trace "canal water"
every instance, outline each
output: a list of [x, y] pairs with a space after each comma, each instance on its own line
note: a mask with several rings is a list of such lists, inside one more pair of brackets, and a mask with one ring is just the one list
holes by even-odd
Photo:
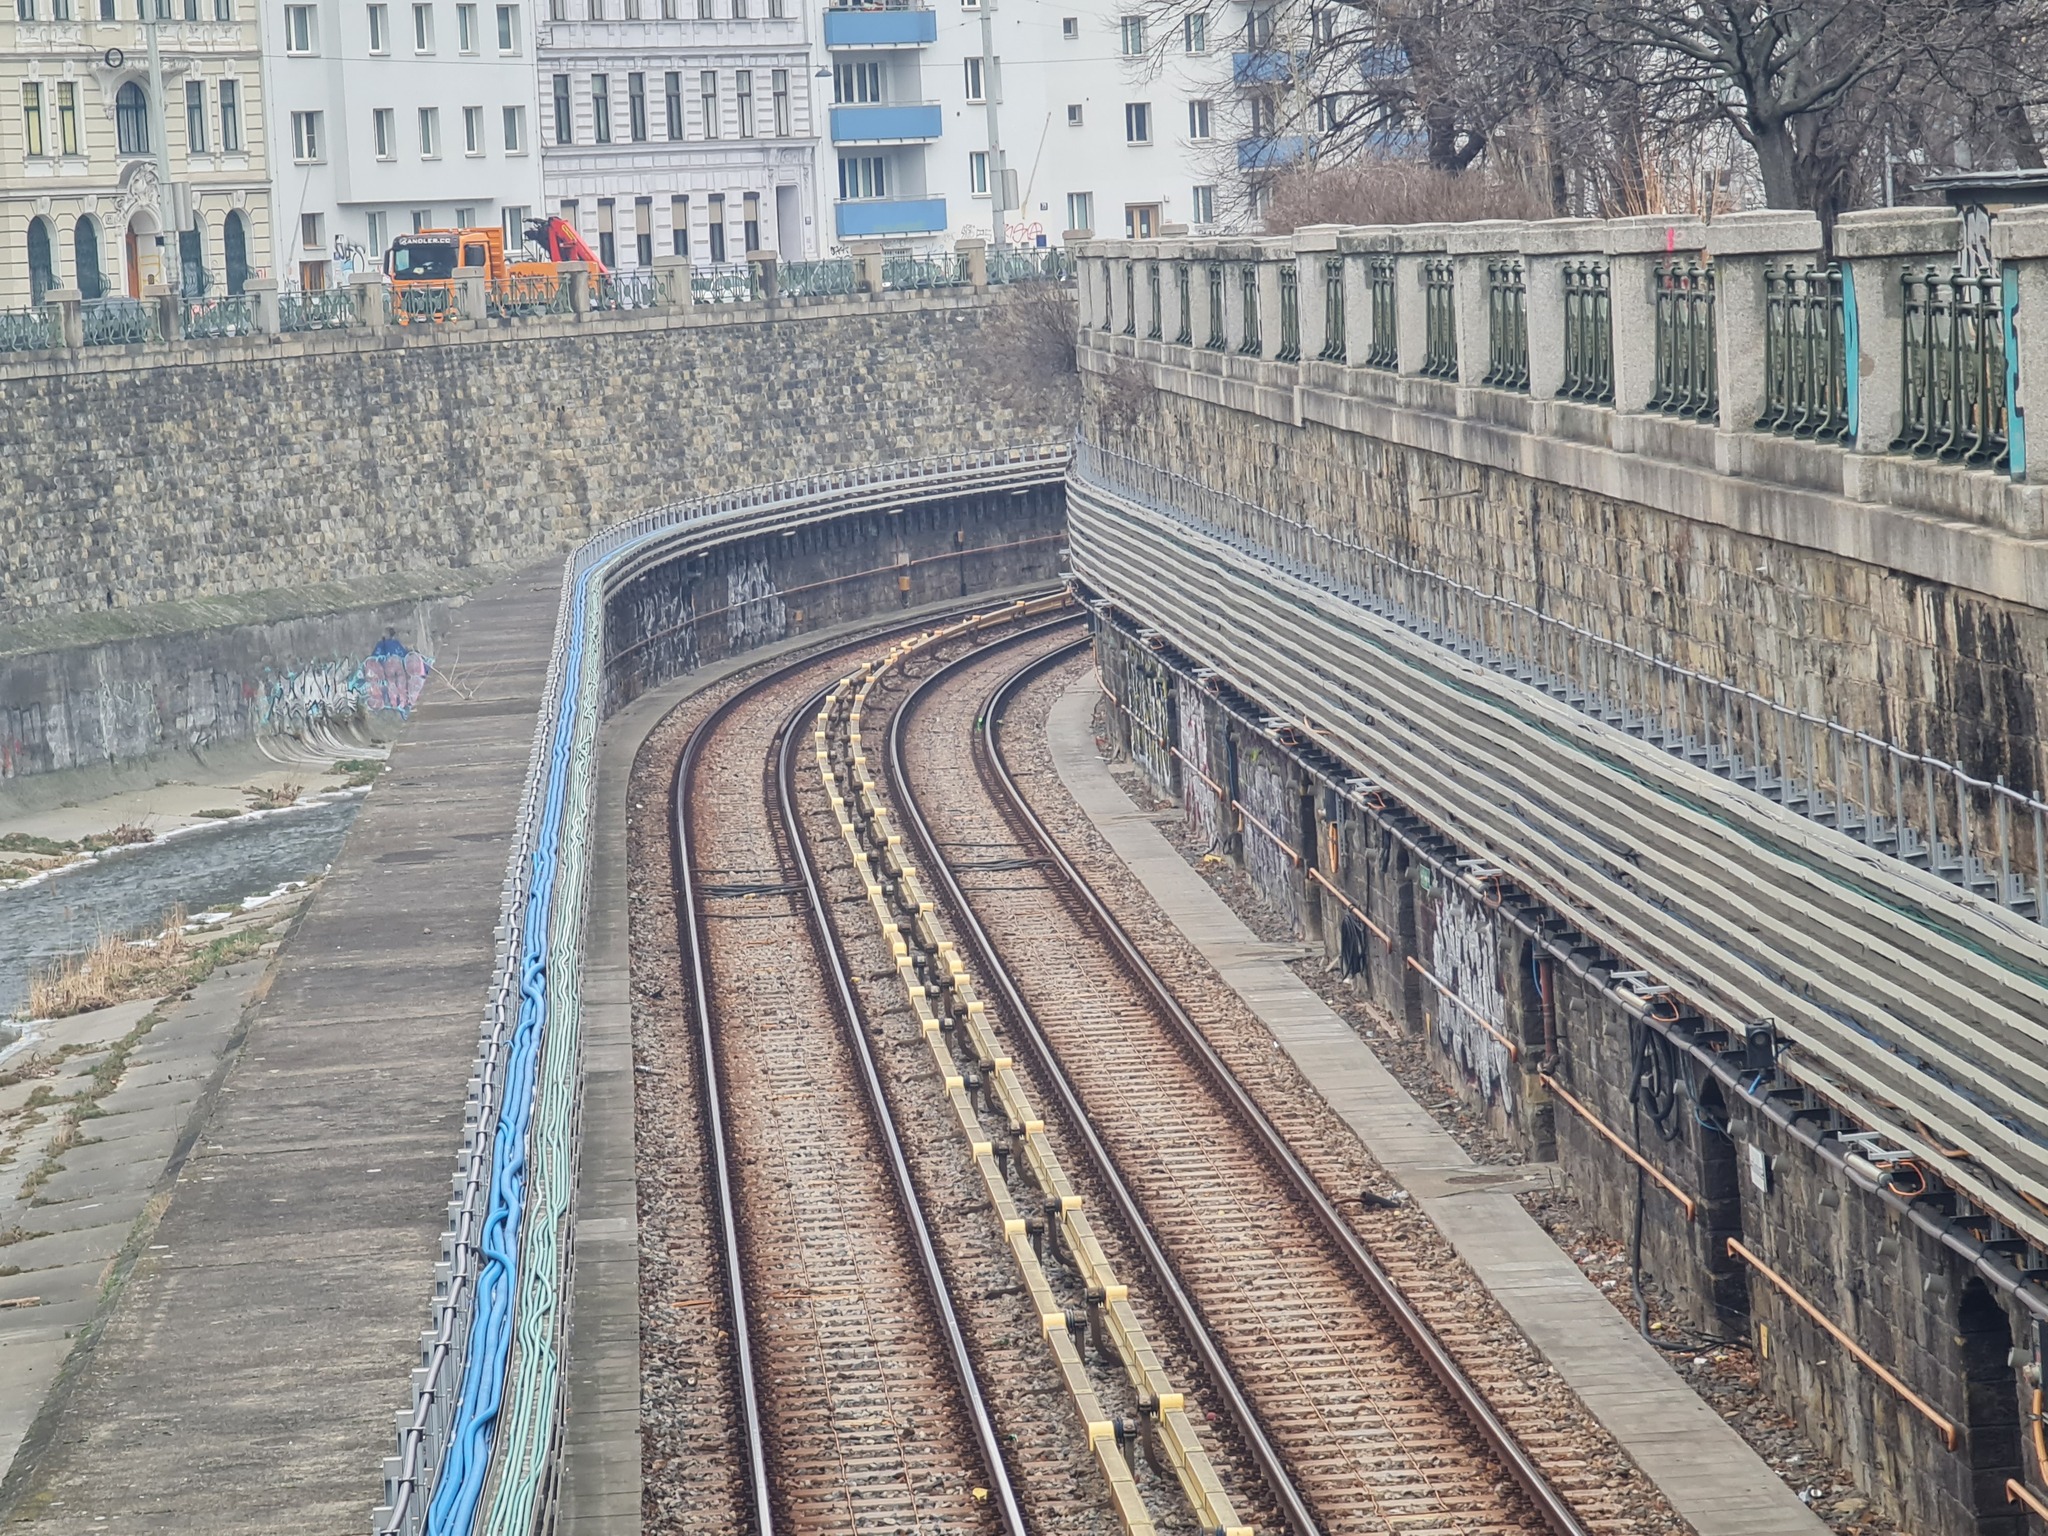
[[193, 828], [158, 842], [121, 848], [28, 885], [0, 891], [0, 1020], [25, 1007], [30, 976], [62, 956], [88, 949], [101, 935], [152, 932], [171, 908], [181, 905], [190, 913], [272, 891], [282, 883], [318, 878], [333, 859], [364, 797], [352, 794], [256, 816]]

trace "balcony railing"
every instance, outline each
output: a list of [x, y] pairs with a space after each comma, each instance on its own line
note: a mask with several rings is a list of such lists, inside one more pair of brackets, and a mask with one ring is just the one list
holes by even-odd
[[830, 133], [834, 144], [876, 144], [925, 142], [939, 138], [943, 130], [941, 108], [935, 103], [906, 103], [898, 104], [844, 105], [830, 108]]
[[943, 196], [925, 197], [920, 196], [865, 200], [847, 200], [836, 203], [834, 208], [835, 228], [841, 240], [920, 234], [935, 234], [947, 228], [946, 202]]
[[936, 41], [936, 16], [928, 6], [901, 4], [869, 7], [834, 7], [825, 11], [823, 21], [824, 44], [828, 50], [843, 49], [881, 50], [924, 47]]

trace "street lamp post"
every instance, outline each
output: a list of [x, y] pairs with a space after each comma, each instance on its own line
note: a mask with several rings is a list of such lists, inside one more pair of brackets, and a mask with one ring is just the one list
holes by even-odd
[[991, 227], [990, 250], [1000, 253], [1004, 247], [1004, 218], [1006, 198], [1006, 178], [1000, 141], [996, 70], [992, 20], [995, 0], [981, 0], [980, 16], [983, 89], [987, 124], [988, 154], [988, 186], [991, 209]]
[[169, 0], [145, 0], [145, 25], [147, 38], [150, 87], [151, 134], [157, 173], [157, 201], [160, 280], [169, 281], [169, 261], [165, 251], [165, 237], [174, 223], [167, 139], [167, 113], [164, 100], [164, 82], [158, 32], [159, 25], [168, 10]]

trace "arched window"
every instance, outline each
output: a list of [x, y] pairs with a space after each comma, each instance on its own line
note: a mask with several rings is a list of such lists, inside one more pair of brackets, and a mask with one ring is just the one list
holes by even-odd
[[246, 227], [243, 215], [238, 211], [229, 211], [223, 225], [224, 266], [227, 291], [232, 295], [242, 295], [250, 273], [247, 255]]
[[27, 234], [27, 252], [31, 286], [31, 303], [40, 306], [48, 291], [57, 286], [50, 225], [48, 219], [39, 217], [30, 222]]
[[97, 226], [90, 217], [81, 217], [75, 226], [74, 243], [75, 285], [84, 300], [98, 299], [105, 296], [105, 285], [100, 263], [100, 250]]
[[116, 97], [116, 118], [118, 150], [120, 154], [130, 156], [149, 155], [152, 151], [148, 107], [144, 92], [136, 82], [130, 81], [122, 86]]

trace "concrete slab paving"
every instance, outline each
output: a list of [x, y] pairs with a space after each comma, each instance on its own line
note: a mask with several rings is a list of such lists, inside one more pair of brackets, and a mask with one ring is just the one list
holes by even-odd
[[1099, 758], [1091, 724], [1098, 691], [1090, 679], [1059, 696], [1047, 722], [1048, 739], [1062, 783], [1165, 914], [1263, 1021], [1307, 1078], [1435, 1224], [1543, 1356], [1701, 1536], [1826, 1536], [1828, 1528], [1625, 1320], [1506, 1189], [1459, 1189], [1445, 1180], [1481, 1171], [1459, 1144], [1421, 1109], [1343, 1020], [1269, 952], [1162, 835], [1153, 817], [1139, 811]]

